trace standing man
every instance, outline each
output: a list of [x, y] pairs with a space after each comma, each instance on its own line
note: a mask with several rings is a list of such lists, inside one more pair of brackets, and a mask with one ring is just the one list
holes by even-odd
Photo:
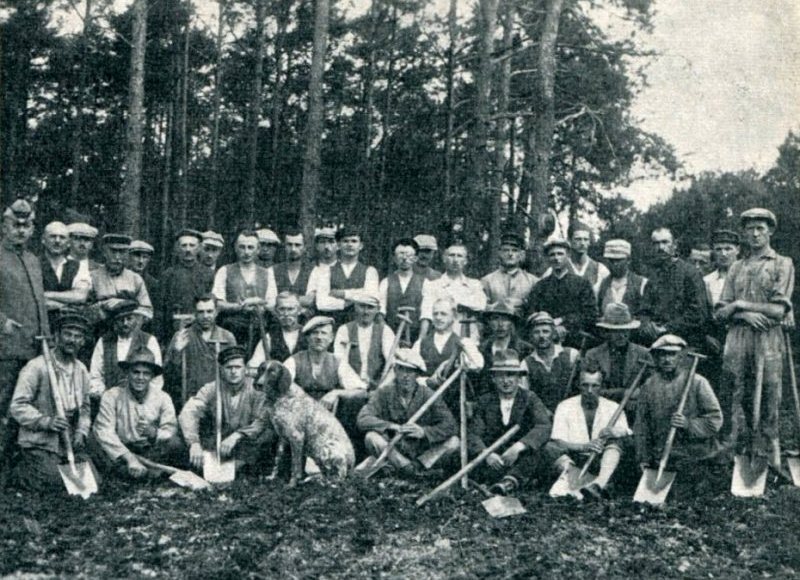
[[603, 264], [596, 261], [588, 256], [588, 251], [591, 245], [592, 237], [591, 229], [585, 224], [576, 220], [571, 224], [568, 232], [571, 249], [571, 259], [570, 264], [574, 273], [588, 281], [596, 295], [601, 283], [609, 275], [609, 271]]
[[642, 469], [656, 465], [660, 458], [671, 427], [678, 429], [670, 457], [671, 469], [676, 471], [679, 466], [698, 462], [716, 451], [716, 435], [723, 422], [723, 416], [717, 399], [707, 380], [698, 373], [694, 376], [683, 412], [676, 413], [690, 370], [679, 365], [679, 358], [688, 343], [676, 335], [663, 335], [649, 348], [656, 365], [656, 372], [645, 381], [642, 387], [636, 413], [636, 421], [634, 429], [638, 462]]
[[[746, 240], [750, 250], [750, 256], [734, 263], [730, 268], [716, 313], [717, 318], [728, 323], [728, 330], [723, 357], [723, 379], [722, 390], [726, 398], [731, 400], [731, 432], [729, 444], [735, 446], [737, 453], [746, 447], [760, 455], [766, 455], [771, 465], [780, 467], [779, 413], [781, 402], [785, 347], [783, 328], [794, 328], [794, 321], [791, 298], [794, 290], [795, 272], [791, 258], [779, 255], [771, 246], [771, 238], [777, 226], [777, 220], [771, 211], [761, 208], [753, 208], [740, 214]], [[760, 432], [752, 432], [753, 385], [762, 382], [761, 417]]]
[[216, 371], [216, 356], [214, 343], [219, 342], [225, 345], [236, 345], [236, 340], [233, 334], [216, 324], [217, 312], [215, 297], [211, 293], [196, 297], [194, 303], [194, 319], [191, 325], [176, 332], [168, 346], [165, 357], [165, 374], [168, 391], [174, 401], [181, 402], [182, 392], [182, 360], [185, 355], [186, 362], [186, 388], [187, 396], [194, 396], [203, 385], [214, 380]]
[[320, 278], [312, 285], [311, 281], [308, 286], [316, 289], [316, 306], [318, 311], [326, 313], [342, 324], [346, 323], [347, 310], [352, 303], [353, 295], [365, 291], [377, 296], [379, 284], [378, 274], [374, 267], [363, 264], [359, 259], [363, 246], [361, 233], [357, 229], [350, 227], [340, 228], [336, 235], [339, 252], [339, 261], [328, 268], [323, 267], [315, 269], [315, 274]]
[[527, 302], [534, 285], [538, 282], [538, 278], [520, 267], [525, 258], [525, 243], [523, 237], [515, 233], [506, 233], [501, 236], [499, 252], [500, 267], [493, 272], [483, 277], [481, 281], [489, 303], [503, 302], [514, 308], [518, 314], [523, 314], [522, 309]]
[[154, 253], [154, 249], [152, 245], [142, 240], [135, 240], [131, 242], [129, 257], [128, 268], [132, 271], [140, 275], [144, 281], [152, 302], [159, 305], [158, 281], [147, 269], [152, 260]]
[[433, 268], [433, 266], [438, 248], [437, 240], [434, 236], [426, 234], [419, 234], [413, 238], [418, 247], [417, 260], [414, 266], [414, 271], [429, 280], [434, 280], [440, 277], [443, 273]]
[[420, 326], [419, 319], [422, 300], [422, 290], [425, 279], [425, 275], [416, 273], [414, 268], [417, 258], [418, 247], [416, 242], [409, 238], [404, 238], [395, 242], [392, 252], [395, 270], [380, 282], [379, 291], [381, 302], [381, 311], [387, 324], [393, 331], [397, 332], [400, 322], [398, 315], [400, 308], [413, 308], [405, 313], [412, 321], [411, 325], [407, 326], [411, 344], [418, 339]]
[[117, 473], [136, 479], [148, 475], [162, 475], [163, 472], [147, 469], [138, 458], [143, 457], [153, 462], [172, 464], [180, 462], [184, 447], [178, 432], [177, 420], [174, 405], [168, 394], [152, 387], [153, 378], [161, 374], [162, 368], [155, 360], [152, 353], [146, 348], [132, 353], [127, 361], [121, 361], [119, 365], [126, 375], [123, 383], [106, 391], [102, 397], [99, 411], [93, 429], [94, 437], [101, 451], [100, 463], [115, 468]]
[[202, 241], [199, 253], [199, 258], [200, 262], [214, 273], [217, 269], [217, 263], [224, 247], [224, 240], [223, 236], [216, 232], [209, 230], [202, 233]]
[[690, 250], [690, 253], [687, 261], [699, 271], [702, 276], [705, 276], [712, 271], [712, 264], [711, 260], [712, 256], [711, 248], [706, 244], [698, 244]]
[[6, 464], [14, 434], [9, 428], [8, 411], [18, 374], [25, 364], [36, 356], [39, 348], [35, 336], [49, 334], [48, 322], [40, 262], [26, 247], [34, 228], [34, 211], [27, 201], [18, 199], [3, 212], [3, 235], [0, 244], [0, 331], [2, 335], [0, 342], [0, 462], [0, 471], [6, 471]]
[[[51, 353], [57, 384], [51, 385], [44, 355], [37, 356], [25, 365], [19, 375], [10, 405], [10, 414], [20, 425], [18, 442], [22, 451], [20, 461], [16, 468], [16, 479], [20, 486], [29, 489], [43, 491], [61, 487], [58, 466], [66, 460], [66, 452], [60, 434], [68, 428], [74, 450], [79, 454], [83, 451], [91, 424], [89, 394], [89, 378], [87, 369], [76, 357], [89, 331], [88, 322], [84, 317], [73, 313], [61, 315], [57, 322], [56, 346]], [[57, 397], [65, 416], [57, 414], [55, 402]]]
[[213, 284], [213, 293], [217, 300], [217, 306], [220, 313], [220, 324], [232, 332], [240, 345], [247, 345], [246, 350], [251, 351], [255, 345], [255, 335], [259, 332], [254, 326], [254, 317], [262, 316], [265, 311], [274, 308], [276, 293], [275, 286], [269, 284], [268, 271], [256, 263], [258, 248], [258, 239], [255, 233], [244, 229], [236, 238], [235, 250], [237, 259], [235, 263], [223, 266], [216, 273]]
[[376, 295], [366, 292], [351, 294], [355, 310], [355, 320], [339, 327], [334, 341], [334, 354], [341, 360], [347, 360], [352, 369], [357, 373], [362, 380], [373, 388], [378, 386], [378, 381], [387, 363], [395, 336], [393, 331], [381, 320], [377, 318], [380, 307], [380, 301]]
[[299, 299], [294, 293], [284, 291], [277, 295], [275, 314], [278, 323], [270, 326], [266, 334], [267, 342], [266, 346], [260, 339], [248, 364], [249, 368], [258, 369], [260, 365], [268, 360], [276, 360], [282, 363], [293, 354], [304, 349], [305, 344], [301, 331], [300, 317], [301, 309]]
[[[125, 375], [118, 363], [127, 360], [129, 354], [145, 348], [151, 351], [156, 362], [160, 365], [162, 360], [160, 347], [155, 337], [139, 329], [136, 318], [139, 305], [133, 300], [122, 300], [109, 314], [112, 328], [102, 336], [95, 345], [90, 364], [90, 393], [93, 398], [99, 399], [105, 391], [123, 382]], [[154, 380], [154, 387], [160, 391], [163, 387], [163, 377], [157, 376]]]
[[528, 385], [531, 391], [537, 394], [548, 410], [552, 413], [560, 402], [573, 394], [574, 386], [569, 385], [569, 378], [572, 373], [573, 366], [578, 363], [579, 354], [577, 350], [555, 342], [556, 326], [554, 319], [546, 312], [538, 312], [527, 319], [530, 330], [530, 341], [534, 347], [533, 352], [523, 360], [523, 364], [528, 372]]
[[40, 260], [42, 267], [43, 283], [48, 309], [52, 314], [68, 305], [82, 305], [87, 301], [91, 287], [91, 278], [88, 273], [82, 274], [78, 261], [67, 258], [69, 239], [68, 227], [60, 222], [52, 222], [46, 226], [42, 237], [43, 253]]
[[274, 231], [268, 228], [263, 228], [256, 230], [259, 246], [257, 264], [264, 268], [271, 268], [274, 264], [275, 255], [281, 244], [280, 239]]
[[597, 302], [590, 282], [572, 271], [568, 255], [570, 242], [556, 238], [547, 241], [544, 245], [544, 250], [550, 263], [550, 274], [543, 277], [532, 289], [527, 310], [529, 317], [539, 312], [547, 312], [555, 319], [560, 340], [569, 345], [576, 345], [580, 344], [579, 331], [591, 331], [597, 316]]
[[598, 302], [600, 310], [604, 311], [609, 303], [624, 303], [628, 308], [629, 312], [636, 314], [640, 309], [645, 287], [648, 280], [630, 270], [631, 246], [626, 240], [616, 239], [605, 242], [603, 257], [607, 262], [610, 273], [600, 284], [598, 292]]
[[213, 281], [213, 276], [208, 268], [199, 263], [197, 258], [202, 236], [198, 231], [186, 229], [178, 233], [176, 237], [176, 242], [178, 253], [178, 263], [164, 270], [160, 282], [160, 301], [157, 318], [160, 324], [161, 339], [165, 344], [180, 327], [173, 317], [177, 314], [190, 314], [194, 312], [195, 299], [199, 296], [206, 294], [210, 291]]
[[740, 238], [738, 233], [728, 230], [716, 230], [712, 235], [712, 246], [715, 266], [717, 268], [703, 278], [712, 308], [719, 302], [726, 280], [729, 271], [734, 262], [738, 259], [740, 250]]
[[699, 271], [675, 255], [676, 246], [672, 232], [666, 228], [658, 228], [652, 232], [651, 239], [654, 252], [653, 267], [643, 296], [639, 316], [642, 324], [639, 334], [647, 343], [666, 333], [679, 335], [693, 345], [702, 346], [708, 329], [709, 317], [709, 310], [705, 287]]
[[144, 281], [140, 275], [126, 268], [131, 241], [129, 236], [117, 234], [106, 234], [103, 238], [103, 250], [106, 262], [91, 272], [93, 296], [95, 300], [91, 307], [93, 316], [99, 321], [105, 320], [111, 312], [124, 300], [135, 300], [138, 304], [140, 312], [148, 319], [153, 319], [153, 306]]
[[429, 469], [445, 458], [456, 453], [459, 448], [456, 419], [440, 398], [414, 423], [409, 425], [408, 420], [433, 395], [433, 391], [416, 380], [427, 371], [420, 356], [409, 349], [398, 349], [396, 354], [395, 379], [372, 393], [367, 404], [359, 412], [357, 422], [359, 429], [365, 433], [365, 445], [371, 456], [378, 457], [394, 435], [399, 433], [405, 435], [388, 456], [388, 462], [396, 468], [405, 476], [413, 476], [423, 469]]
[[[220, 351], [218, 359], [221, 377], [222, 419], [221, 430], [223, 438], [220, 451], [224, 459], [235, 458], [237, 468], [244, 466], [257, 469], [268, 452], [272, 434], [269, 429], [265, 429], [268, 420], [264, 393], [255, 389], [251, 378], [247, 377], [245, 362], [246, 352], [241, 346], [230, 346]], [[203, 469], [203, 449], [213, 449], [216, 429], [215, 420], [216, 381], [211, 381], [200, 389], [185, 405], [179, 415], [178, 420], [184, 439], [189, 447], [189, 461], [197, 469]]]
[[69, 243], [70, 248], [68, 257], [79, 262], [81, 269], [81, 275], [86, 276], [101, 265], [90, 258], [90, 254], [99, 231], [94, 227], [81, 221], [67, 226], [70, 240]]
[[296, 228], [286, 232], [284, 240], [285, 261], [274, 265], [269, 270], [269, 285], [274, 286], [277, 293], [290, 292], [299, 298], [300, 302], [304, 308], [312, 308], [314, 300], [306, 296], [309, 280], [313, 267], [306, 259], [305, 255], [306, 251], [304, 237], [302, 231]]
[[[455, 331], [460, 333], [461, 329], [460, 319], [468, 318], [470, 311], [477, 313], [481, 312], [486, 308], [487, 299], [480, 281], [476, 279], [467, 277], [464, 272], [469, 260], [467, 247], [461, 241], [454, 241], [445, 250], [443, 260], [445, 268], [445, 274], [434, 280], [426, 280], [422, 289], [423, 299], [421, 305], [421, 318], [420, 337], [426, 336], [430, 328], [434, 303], [441, 298], [450, 298], [457, 306], [457, 313]], [[476, 331], [475, 336], [479, 338]]]

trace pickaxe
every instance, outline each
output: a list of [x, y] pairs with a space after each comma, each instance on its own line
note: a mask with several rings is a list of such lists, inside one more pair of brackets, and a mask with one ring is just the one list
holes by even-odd
[[[188, 381], [187, 356], [187, 347], [181, 350], [181, 399], [182, 405], [186, 403], [188, 396], [188, 389], [187, 385]], [[179, 313], [173, 315], [173, 320], [177, 322], [179, 327], [179, 332], [188, 327], [194, 320], [194, 315], [190, 314], [183, 314]]]

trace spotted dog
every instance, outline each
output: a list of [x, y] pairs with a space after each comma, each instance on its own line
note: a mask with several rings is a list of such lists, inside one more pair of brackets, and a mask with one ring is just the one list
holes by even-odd
[[263, 368], [257, 383], [264, 389], [270, 411], [272, 424], [279, 438], [279, 443], [274, 467], [269, 479], [275, 479], [288, 442], [291, 449], [291, 474], [289, 486], [294, 487], [302, 477], [306, 456], [312, 458], [325, 476], [340, 479], [344, 479], [355, 464], [354, 449], [344, 429], [335, 416], [307, 394], [296, 384], [292, 382], [291, 373], [280, 363], [272, 361]]

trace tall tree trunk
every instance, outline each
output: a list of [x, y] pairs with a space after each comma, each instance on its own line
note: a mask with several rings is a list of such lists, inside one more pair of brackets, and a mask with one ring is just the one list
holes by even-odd
[[129, 90], [128, 120], [126, 131], [126, 155], [123, 176], [119, 223], [122, 231], [134, 237], [138, 237], [140, 228], [141, 180], [143, 145], [144, 103], [144, 74], [146, 43], [147, 0], [133, 0], [133, 22]]
[[171, 236], [170, 231], [170, 202], [171, 178], [173, 130], [174, 120], [174, 101], [170, 99], [166, 116], [165, 125], [164, 167], [162, 188], [161, 207], [161, 241], [162, 263], [164, 268], [168, 267], [172, 252], [170, 245]]
[[550, 185], [550, 162], [555, 130], [555, 111], [554, 94], [556, 67], [556, 44], [558, 37], [560, 19], [565, 0], [546, 0], [546, 11], [540, 38], [538, 61], [539, 74], [537, 75], [534, 131], [532, 187], [532, 216], [537, 217], [547, 210]]
[[280, 157], [280, 145], [282, 112], [284, 104], [284, 87], [289, 73], [289, 58], [284, 68], [286, 33], [290, 18], [291, 0], [280, 0], [277, 18], [277, 29], [275, 41], [275, 78], [272, 98], [271, 115], [271, 127], [272, 131], [270, 153], [270, 182], [269, 191], [272, 199], [277, 200], [279, 188], [278, 172]]
[[[454, 204], [454, 193], [453, 189], [454, 175], [454, 150], [455, 100], [455, 54], [457, 38], [457, 0], [450, 0], [448, 15], [448, 36], [449, 42], [447, 50], [446, 77], [446, 124], [444, 160], [445, 164], [444, 194], [445, 206], [449, 215]], [[448, 216], [448, 220], [452, 218], [452, 214]]]
[[84, 108], [86, 104], [87, 78], [88, 65], [89, 41], [92, 31], [92, 0], [86, 0], [83, 21], [83, 30], [80, 42], [80, 66], [76, 96], [76, 113], [74, 129], [71, 136], [72, 146], [72, 177], [70, 187], [71, 200], [76, 200], [79, 192], [82, 173], [82, 145]]
[[258, 135], [262, 104], [263, 66], [266, 39], [264, 22], [265, 18], [265, 0], [255, 0], [255, 18], [256, 36], [255, 59], [252, 89], [248, 117], [247, 157], [248, 161], [244, 206], [245, 217], [248, 224], [252, 224], [255, 218], [256, 180], [258, 153]]
[[221, 193], [219, 187], [219, 142], [221, 107], [221, 90], [224, 72], [223, 67], [223, 33], [226, 14], [226, 0], [218, 0], [218, 23], [215, 40], [216, 48], [216, 54], [214, 78], [213, 113], [211, 167], [211, 179], [206, 218], [210, 228], [215, 227], [217, 200]]
[[179, 229], [186, 227], [187, 223], [189, 201], [188, 196], [189, 189], [188, 184], [189, 146], [188, 125], [189, 59], [191, 15], [191, 1], [187, 5], [186, 21], [184, 31], [182, 51], [180, 107], [179, 124], [180, 137], [178, 189], [178, 215]]
[[312, 241], [316, 215], [316, 204], [320, 181], [321, 145], [324, 118], [323, 99], [323, 84], [324, 64], [327, 47], [329, 19], [329, 0], [316, 0], [312, 58], [310, 71], [308, 119], [305, 134], [305, 149], [301, 195], [301, 211], [300, 215], [306, 239]]

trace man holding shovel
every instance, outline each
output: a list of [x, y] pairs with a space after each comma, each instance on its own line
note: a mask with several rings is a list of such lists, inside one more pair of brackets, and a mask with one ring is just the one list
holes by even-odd
[[153, 461], [172, 463], [181, 461], [183, 445], [178, 432], [175, 410], [171, 398], [165, 392], [152, 386], [152, 378], [161, 374], [162, 369], [149, 349], [141, 348], [119, 364], [126, 376], [124, 383], [108, 390], [103, 394], [93, 430], [94, 439], [102, 452], [97, 463], [115, 470], [121, 475], [137, 479], [147, 475], [151, 471], [140, 461], [141, 457]]
[[27, 363], [20, 372], [10, 406], [10, 414], [20, 425], [18, 440], [21, 451], [21, 457], [15, 471], [16, 481], [23, 488], [41, 491], [58, 488], [62, 485], [58, 466], [66, 461], [66, 450], [62, 438], [65, 431], [70, 438], [73, 449], [81, 457], [91, 425], [89, 391], [89, 373], [85, 366], [76, 357], [90, 329], [88, 321], [83, 316], [72, 313], [64, 313], [57, 321], [56, 347], [53, 352], [52, 363], [57, 384], [51, 384], [48, 372], [48, 364], [44, 355], [39, 355]]
[[682, 412], [677, 412], [691, 370], [680, 364], [681, 355], [687, 346], [687, 342], [678, 336], [667, 334], [657, 339], [650, 348], [656, 366], [655, 371], [643, 384], [637, 406], [636, 422], [634, 429], [637, 459], [642, 470], [658, 465], [671, 427], [676, 429], [671, 455], [672, 471], [677, 471], [682, 464], [697, 462], [707, 458], [716, 446], [716, 436], [723, 423], [722, 413], [717, 398], [707, 380], [699, 374], [695, 374], [688, 388], [686, 399]]
[[750, 256], [730, 266], [715, 314], [716, 318], [729, 324], [723, 356], [723, 393], [732, 401], [730, 433], [726, 447], [733, 447], [737, 454], [747, 448], [753, 456], [765, 457], [772, 466], [779, 468], [781, 459], [779, 435], [779, 409], [781, 405], [783, 360], [785, 348], [781, 326], [794, 327], [791, 299], [794, 288], [795, 274], [792, 259], [778, 254], [769, 243], [777, 225], [775, 215], [767, 209], [755, 208], [743, 212], [740, 217], [745, 231], [744, 238], [750, 249]]
[[394, 380], [373, 392], [368, 403], [359, 411], [358, 426], [365, 434], [365, 445], [371, 456], [378, 457], [387, 446], [390, 438], [399, 433], [405, 435], [388, 455], [388, 462], [406, 476], [414, 476], [421, 468], [429, 469], [446, 457], [459, 451], [456, 421], [445, 403], [440, 398], [414, 423], [408, 421], [433, 394], [432, 390], [418, 382], [417, 378], [426, 372], [425, 363], [417, 353], [409, 349], [400, 348], [396, 351]]

